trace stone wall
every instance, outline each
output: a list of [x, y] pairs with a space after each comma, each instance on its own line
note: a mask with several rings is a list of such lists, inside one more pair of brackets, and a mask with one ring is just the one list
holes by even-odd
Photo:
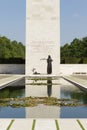
[[25, 65], [23, 64], [0, 64], [0, 74], [25, 74]]
[[[58, 68], [60, 71], [60, 75], [64, 75], [79, 74], [87, 74], [87, 64], [61, 64], [59, 69], [59, 66]], [[0, 64], [0, 74], [25, 74], [25, 65], [23, 64]]]
[[60, 73], [61, 75], [65, 75], [78, 74], [87, 74], [87, 64], [61, 64], [60, 67]]

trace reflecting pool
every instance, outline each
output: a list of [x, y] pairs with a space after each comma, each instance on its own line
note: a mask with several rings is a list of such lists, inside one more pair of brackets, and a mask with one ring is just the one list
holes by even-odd
[[87, 118], [87, 92], [85, 92], [79, 89], [79, 88], [63, 79], [61, 78], [57, 78], [59, 79], [47, 79], [43, 80], [35, 79], [27, 79], [25, 83], [22, 83], [26, 85], [19, 85], [19, 83], [14, 84], [5, 88], [1, 90], [0, 91], [0, 98], [12, 98], [29, 97], [55, 97], [59, 99], [74, 99], [79, 101], [82, 105], [80, 106], [68, 106], [64, 107], [54, 106], [49, 106], [42, 104], [37, 105], [37, 106], [32, 107], [28, 107], [24, 108], [24, 107], [19, 108], [15, 108], [8, 106], [2, 107], [1, 105], [0, 110], [0, 118]]

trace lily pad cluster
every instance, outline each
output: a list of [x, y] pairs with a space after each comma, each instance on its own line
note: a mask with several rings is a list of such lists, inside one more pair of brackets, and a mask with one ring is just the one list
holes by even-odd
[[54, 97], [33, 97], [29, 96], [31, 97], [17, 98], [8, 98], [0, 99], [0, 106], [5, 106], [16, 107], [20, 107], [18, 108], [23, 107], [34, 107], [40, 104], [42, 104], [50, 106], [60, 106], [61, 107], [66, 106], [70, 107], [68, 106], [72, 107], [73, 105], [73, 107], [83, 105], [81, 104], [80, 104], [78, 100], [72, 99], [58, 99]]

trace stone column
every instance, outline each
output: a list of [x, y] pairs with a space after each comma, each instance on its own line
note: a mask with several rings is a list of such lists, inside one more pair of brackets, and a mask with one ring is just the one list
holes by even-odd
[[47, 61], [48, 55], [50, 55], [53, 61], [52, 64], [52, 74], [50, 75], [59, 75], [60, 56], [60, 0], [26, 0], [26, 75], [31, 75], [35, 72], [39, 73], [43, 75], [46, 75], [47, 73]]

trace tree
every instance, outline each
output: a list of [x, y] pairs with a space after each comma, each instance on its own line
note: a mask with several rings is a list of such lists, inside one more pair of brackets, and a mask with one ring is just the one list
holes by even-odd
[[0, 37], [0, 63], [18, 63], [18, 61], [21, 62], [23, 61], [24, 63], [25, 57], [25, 46], [20, 42], [15, 41], [17, 40], [12, 41], [6, 37], [4, 36], [2, 37]]
[[76, 63], [80, 64], [83, 63], [87, 63], [87, 37], [85, 37], [81, 39], [76, 38], [69, 44], [65, 44], [65, 45], [61, 47], [61, 63], [71, 63], [69, 64], [73, 63], [75, 64]]

